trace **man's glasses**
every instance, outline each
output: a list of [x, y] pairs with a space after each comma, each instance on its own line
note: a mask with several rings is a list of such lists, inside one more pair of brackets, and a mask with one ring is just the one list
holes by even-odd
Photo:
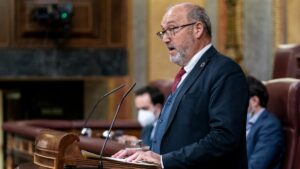
[[156, 35], [161, 39], [163, 39], [163, 37], [165, 34], [169, 36], [167, 37], [171, 37], [175, 36], [176, 33], [183, 28], [189, 26], [196, 24], [198, 22], [194, 22], [192, 23], [186, 24], [174, 27], [171, 27], [161, 31], [157, 32]]

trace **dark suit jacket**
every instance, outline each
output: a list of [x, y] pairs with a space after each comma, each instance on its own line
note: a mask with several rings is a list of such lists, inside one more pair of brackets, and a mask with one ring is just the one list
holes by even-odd
[[279, 120], [272, 114], [265, 110], [260, 116], [257, 120], [252, 126], [247, 138], [247, 152], [249, 164], [249, 169], [280, 169], [282, 161], [284, 148], [284, 140], [283, 129]]
[[213, 169], [247, 169], [246, 142], [245, 125], [246, 127], [246, 113], [249, 101], [248, 92], [248, 86], [244, 74], [239, 66], [233, 61], [217, 52], [214, 47], [210, 47], [201, 58], [184, 81], [171, 109], [171, 112], [162, 138], [160, 150], [162, 155], [163, 164], [166, 169], [184, 168]]
[[143, 142], [143, 144], [150, 146], [152, 145], [151, 134], [151, 133], [153, 129], [153, 124], [149, 125], [148, 125], [143, 128], [141, 132], [141, 138]]

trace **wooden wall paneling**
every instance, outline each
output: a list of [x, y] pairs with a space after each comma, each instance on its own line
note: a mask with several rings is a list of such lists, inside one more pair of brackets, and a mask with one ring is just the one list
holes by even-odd
[[[36, 7], [40, 6], [44, 6], [49, 3], [52, 3], [53, 1], [46, 3], [44, 2], [46, 1], [39, 1], [37, 2], [33, 0], [23, 1], [25, 0], [14, 0], [13, 6], [12, 4], [13, 17], [12, 42], [13, 40], [12, 46], [15, 47], [28, 47], [43, 46], [48, 45], [44, 42], [46, 42], [47, 36], [47, 29], [41, 26], [37, 23], [32, 21], [31, 18], [31, 10]], [[42, 41], [43, 43], [40, 42]]]
[[13, 9], [15, 16], [13, 22], [14, 22], [13, 37], [14, 43], [13, 47], [38, 47], [48, 45], [50, 45], [46, 43], [52, 43], [49, 41], [47, 41], [49, 35], [46, 27], [42, 26], [41, 26], [37, 23], [32, 21], [31, 18], [31, 10], [35, 8], [36, 7], [43, 7], [47, 5], [48, 4], [53, 3], [53, 1], [47, 3], [44, 1], [35, 2], [34, 0], [27, 1], [21, 0], [15, 0], [15, 6], [14, 4]]
[[[29, 38], [22, 38], [25, 37], [27, 35], [32, 28], [26, 23], [27, 19], [26, 8], [25, 4], [24, 3], [25, 1], [15, 0], [14, 1], [12, 10], [14, 15], [13, 16], [13, 27], [12, 31], [13, 39], [13, 47], [17, 47], [21, 44], [27, 44], [27, 46], [30, 46], [34, 44]], [[32, 1], [26, 1], [26, 2], [30, 5]]]
[[10, 0], [0, 0], [0, 21], [1, 25], [0, 34], [0, 47], [6, 47], [9, 45], [9, 41], [10, 19], [10, 11], [8, 7], [10, 6]]
[[114, 47], [114, 46], [125, 47], [126, 45], [126, 37], [125, 39], [127, 32], [127, 1], [121, 0], [123, 1], [115, 0], [109, 0], [107, 4], [107, 10], [108, 8], [107, 15], [108, 20], [107, 18], [108, 24], [107, 22], [108, 38], [108, 45]]
[[[65, 46], [70, 47], [125, 47], [127, 29], [126, 11], [127, 5], [127, 1], [111, 0], [71, 0], [73, 7], [73, 14], [72, 28], [70, 38], [66, 40]], [[31, 16], [33, 8], [42, 7], [46, 7], [52, 4], [59, 3], [65, 1], [49, 0], [14, 0], [12, 5], [14, 16], [13, 23], [13, 47], [54, 47], [53, 38], [56, 34], [51, 32], [44, 26], [32, 20]]]
[[278, 45], [287, 43], [287, 5], [285, 0], [275, 0], [273, 4], [273, 13], [274, 19], [273, 23], [274, 31], [274, 52], [276, 48], [277, 50]]
[[[74, 47], [93, 47], [105, 46], [105, 1], [89, 0], [84, 1], [76, 0], [72, 1], [73, 9], [73, 18], [70, 39], [68, 39], [66, 45]], [[44, 6], [58, 2], [54, 0], [30, 0], [26, 1], [22, 0], [16, 0], [15, 9], [15, 15], [16, 13], [15, 22], [15, 40], [16, 46], [46, 46], [53, 45], [53, 40], [46, 27], [42, 26], [30, 19], [31, 17], [31, 12], [34, 8]], [[48, 42], [46, 43], [40, 43], [42, 42]]]
[[[114, 117], [117, 106], [120, 102], [122, 97], [131, 86], [133, 83], [130, 82], [130, 77], [128, 76], [125, 76], [121, 77], [116, 77], [108, 78], [106, 82], [107, 87], [109, 92], [110, 91], [119, 86], [123, 84], [127, 85], [109, 97], [108, 106], [108, 111], [107, 109], [108, 114], [106, 115], [106, 119], [110, 120]], [[134, 88], [128, 95], [125, 99], [123, 103], [120, 108], [120, 111], [117, 117], [118, 120], [131, 119], [135, 119], [137, 118], [132, 115], [134, 114], [132, 108], [134, 104], [133, 105], [133, 100], [135, 96], [134, 92], [136, 89]]]
[[98, 1], [100, 0], [89, 0], [89, 2], [80, 0], [74, 0], [73, 2], [74, 6], [73, 27], [74, 31], [72, 35], [72, 37], [69, 42], [69, 46], [76, 47], [104, 47], [107, 45], [106, 40], [106, 31], [107, 33], [106, 26], [106, 10], [105, 5], [106, 7], [106, 1], [104, 0]]
[[286, 23], [284, 23], [286, 26], [287, 42], [285, 43], [292, 44], [299, 44], [300, 42], [300, 37], [299, 30], [300, 24], [299, 20], [300, 16], [300, 12], [299, 8], [300, 2], [299, 0], [295, 0], [289, 1], [287, 0], [282, 3], [285, 3], [286, 9], [285, 8], [286, 14]]

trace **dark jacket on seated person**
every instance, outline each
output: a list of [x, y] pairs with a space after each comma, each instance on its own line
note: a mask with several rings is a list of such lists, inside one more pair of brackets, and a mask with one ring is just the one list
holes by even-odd
[[284, 139], [282, 127], [280, 121], [272, 114], [265, 109], [257, 120], [253, 125], [247, 137], [247, 153], [248, 157], [249, 169], [280, 169], [282, 164], [284, 145]]
[[251, 76], [247, 76], [247, 80], [249, 87], [249, 94], [250, 94], [248, 110], [247, 117], [246, 134], [247, 144], [248, 168], [251, 169], [280, 169], [281, 167], [283, 157], [284, 145], [284, 139], [283, 128], [278, 118], [266, 110], [265, 108], [267, 105], [269, 97], [268, 91], [263, 83], [257, 79]]

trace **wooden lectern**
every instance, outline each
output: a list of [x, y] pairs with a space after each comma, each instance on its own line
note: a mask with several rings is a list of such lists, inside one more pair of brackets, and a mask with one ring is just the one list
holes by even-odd
[[[79, 138], [76, 134], [46, 129], [41, 131], [39, 135], [37, 135], [35, 143], [34, 164], [37, 168], [44, 169], [95, 169], [99, 169], [100, 159], [93, 158], [95, 159], [84, 158], [79, 147]], [[145, 164], [129, 163], [115, 160], [106, 158], [102, 158], [103, 169], [120, 169], [124, 168], [139, 169], [145, 168], [152, 169], [157, 169], [158, 167], [154, 165], [150, 164]]]

